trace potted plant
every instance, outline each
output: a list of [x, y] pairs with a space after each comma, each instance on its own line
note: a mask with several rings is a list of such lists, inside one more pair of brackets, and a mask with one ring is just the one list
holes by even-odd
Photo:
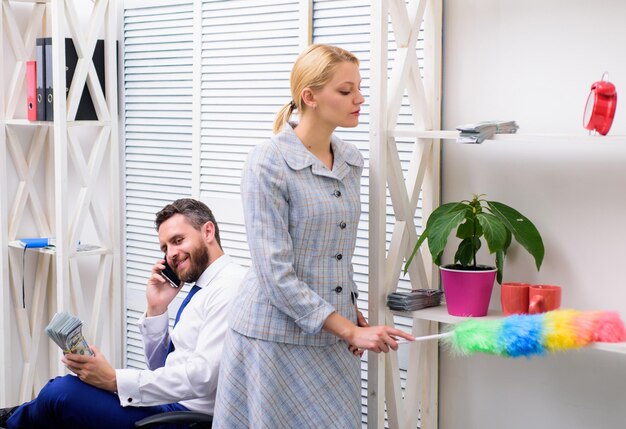
[[[534, 257], [538, 271], [542, 263], [544, 255], [544, 245], [538, 230], [530, 220], [516, 210], [502, 203], [483, 199], [483, 195], [474, 195], [471, 201], [466, 200], [443, 204], [431, 213], [427, 221], [426, 226], [405, 266], [405, 274], [414, 256], [424, 241], [428, 238], [428, 246], [434, 263], [440, 266], [443, 287], [449, 314], [461, 316], [486, 316], [495, 277], [501, 284], [505, 256], [513, 238]], [[454, 257], [454, 264], [441, 266], [441, 258], [450, 234], [456, 227], [456, 237], [461, 239]], [[476, 256], [483, 239], [487, 244], [490, 254], [495, 254], [495, 266], [478, 265]]]

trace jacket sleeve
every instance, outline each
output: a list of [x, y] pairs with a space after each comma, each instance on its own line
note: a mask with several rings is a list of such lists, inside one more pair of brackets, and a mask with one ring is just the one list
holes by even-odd
[[313, 335], [320, 331], [327, 317], [335, 310], [333, 306], [323, 299], [306, 284], [298, 279], [294, 265], [294, 254], [292, 240], [288, 229], [289, 207], [289, 196], [286, 166], [282, 158], [271, 145], [263, 145], [255, 148], [250, 154], [244, 168], [242, 183], [242, 195], [247, 235], [253, 267], [260, 284], [271, 304], [292, 318], [303, 331]]

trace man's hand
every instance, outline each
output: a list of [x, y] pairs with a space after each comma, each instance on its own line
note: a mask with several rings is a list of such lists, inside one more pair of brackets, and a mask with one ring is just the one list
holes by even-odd
[[94, 352], [94, 356], [87, 356], [75, 354], [68, 354], [62, 357], [62, 361], [68, 369], [74, 373], [83, 381], [93, 386], [112, 392], [117, 392], [116, 374], [115, 370], [109, 363], [101, 352], [94, 346], [90, 345], [91, 350]]
[[152, 268], [152, 274], [148, 281], [146, 291], [147, 302], [148, 306], [146, 314], [149, 317], [158, 316], [166, 312], [169, 305], [178, 293], [181, 288], [173, 288], [168, 281], [163, 278], [161, 272], [165, 267], [165, 260], [159, 260]]

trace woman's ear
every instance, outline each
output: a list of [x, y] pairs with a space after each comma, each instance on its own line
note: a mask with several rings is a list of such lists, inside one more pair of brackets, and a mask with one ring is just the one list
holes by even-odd
[[312, 90], [308, 87], [305, 87], [301, 92], [301, 97], [303, 102], [306, 106], [311, 108], [314, 109], [317, 107], [317, 103], [315, 95]]

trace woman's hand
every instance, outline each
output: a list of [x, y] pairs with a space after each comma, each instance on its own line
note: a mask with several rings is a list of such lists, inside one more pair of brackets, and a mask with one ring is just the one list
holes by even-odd
[[384, 325], [369, 327], [355, 327], [350, 336], [348, 342], [352, 345], [362, 349], [368, 350], [377, 353], [381, 352], [386, 353], [391, 349], [396, 351], [398, 347], [398, 338], [403, 338], [409, 341], [414, 341], [415, 338], [401, 330]]
[[[355, 307], [357, 318], [357, 326], [362, 327], [368, 327], [369, 325], [367, 321], [360, 310], [359, 310], [357, 305], [355, 303]], [[363, 356], [365, 350], [351, 344], [348, 346], [350, 352], [352, 352], [355, 356], [362, 357], [362, 354]]]
[[[326, 331], [331, 333], [345, 340], [348, 344], [357, 348], [372, 351], [376, 353], [382, 352], [387, 353], [390, 349], [397, 350], [398, 344], [397, 342], [398, 338], [403, 338], [409, 341], [414, 341], [415, 338], [401, 330], [384, 325], [371, 327], [367, 326], [358, 326], [336, 312], [333, 312], [326, 320], [323, 327]], [[364, 319], [361, 314], [360, 319], [357, 315], [357, 320]], [[349, 349], [354, 352], [354, 349]]]

